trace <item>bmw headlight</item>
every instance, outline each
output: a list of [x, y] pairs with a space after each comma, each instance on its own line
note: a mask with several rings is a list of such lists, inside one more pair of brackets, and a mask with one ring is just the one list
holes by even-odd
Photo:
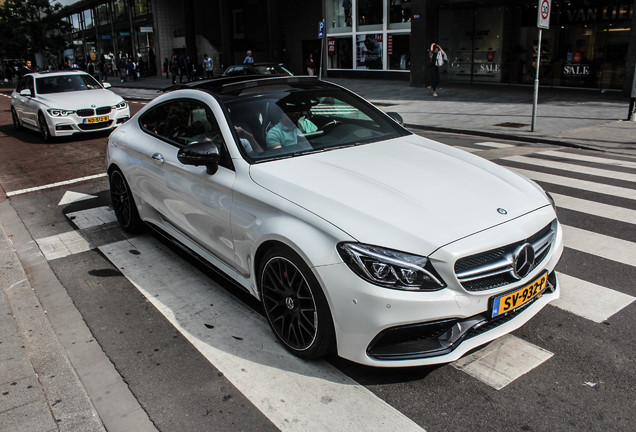
[[49, 109], [47, 110], [50, 115], [54, 117], [65, 117], [74, 113], [76, 112], [74, 110], [54, 109]]
[[346, 264], [360, 277], [373, 284], [394, 289], [416, 291], [431, 291], [443, 289], [446, 285], [433, 268], [428, 258], [380, 247], [358, 243], [340, 243], [337, 248], [339, 253]]
[[123, 109], [127, 107], [128, 106], [126, 102], [124, 101], [121, 102], [116, 105], [110, 107], [113, 109]]

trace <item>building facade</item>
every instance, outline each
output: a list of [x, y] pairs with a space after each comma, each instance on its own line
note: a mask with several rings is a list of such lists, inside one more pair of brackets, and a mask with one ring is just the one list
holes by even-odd
[[[306, 73], [304, 62], [312, 52], [317, 59], [323, 53], [323, 75], [403, 79], [415, 86], [422, 86], [426, 78], [427, 51], [433, 41], [441, 45], [448, 55], [448, 64], [442, 68], [442, 80], [452, 82], [532, 85], [536, 69], [538, 33], [537, 24], [538, 0], [312, 0], [303, 2], [285, 0], [65, 0], [69, 5], [65, 13], [74, 28], [63, 56], [85, 61], [103, 54], [138, 56], [147, 66], [145, 74], [160, 74], [163, 60], [175, 54], [189, 55], [197, 65], [206, 53], [213, 58], [217, 72], [232, 64], [241, 62], [247, 50], [252, 50], [257, 61], [283, 62], [296, 73]], [[543, 31], [540, 61], [540, 83], [546, 86], [614, 90], [631, 87], [636, 47], [636, 35], [633, 30], [635, 0], [552, 0], [549, 30]], [[318, 39], [318, 22], [325, 18], [327, 37], [322, 41]]]
[[[401, 76], [421, 86], [428, 48], [433, 41], [441, 45], [447, 54], [449, 62], [441, 71], [443, 80], [453, 82], [512, 84], [533, 84], [537, 63], [538, 38], [537, 19], [539, 2], [535, 0], [445, 1], [427, 0], [324, 0], [327, 26], [328, 66], [331, 75], [352, 76]], [[635, 43], [632, 29], [634, 2], [629, 0], [552, 0], [549, 30], [543, 30], [539, 71], [541, 85], [609, 90], [622, 89], [629, 74], [626, 66], [629, 47]]]

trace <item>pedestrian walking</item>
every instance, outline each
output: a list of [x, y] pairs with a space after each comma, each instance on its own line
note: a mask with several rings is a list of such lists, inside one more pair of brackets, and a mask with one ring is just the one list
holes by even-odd
[[308, 75], [312, 76], [315, 75], [315, 69], [316, 65], [313, 57], [313, 53], [310, 53], [308, 58], [305, 63]]
[[438, 97], [437, 90], [440, 80], [440, 67], [444, 65], [444, 61], [447, 61], [447, 55], [439, 45], [435, 43], [432, 43], [428, 55], [428, 78], [427, 87], [434, 97]]
[[187, 80], [187, 72], [188, 70], [186, 58], [183, 54], [178, 57], [179, 73], [179, 82], [181, 83], [183, 82], [183, 78], [185, 75]]
[[213, 78], [213, 60], [206, 54], [204, 54], [203, 65], [203, 67], [206, 73], [206, 76], [208, 79]]
[[172, 84], [175, 85], [176, 83], [177, 76], [180, 75], [179, 72], [179, 63], [176, 55], [173, 55], [171, 60], [169, 64], [169, 67], [172, 78]]
[[252, 50], [247, 50], [246, 56], [243, 62], [243, 64], [247, 64], [252, 65], [254, 64], [254, 59], [252, 54]]

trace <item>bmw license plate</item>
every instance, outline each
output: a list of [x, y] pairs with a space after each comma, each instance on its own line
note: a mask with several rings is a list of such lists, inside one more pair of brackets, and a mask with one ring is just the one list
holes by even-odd
[[519, 289], [493, 298], [492, 301], [491, 318], [495, 318], [520, 307], [533, 299], [541, 296], [546, 288], [547, 284], [547, 279], [548, 273], [546, 271], [534, 281], [524, 286]]
[[89, 124], [105, 122], [109, 121], [109, 116], [102, 116], [98, 117], [88, 118], [84, 119], [84, 121], [85, 124]]

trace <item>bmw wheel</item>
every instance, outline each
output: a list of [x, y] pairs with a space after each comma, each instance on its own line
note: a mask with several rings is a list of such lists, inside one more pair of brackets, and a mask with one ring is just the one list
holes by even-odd
[[335, 344], [335, 332], [328, 303], [314, 275], [302, 259], [294, 252], [287, 247], [279, 246], [268, 251], [263, 258], [259, 271], [259, 285], [265, 313], [269, 323], [277, 337], [289, 351], [300, 357], [308, 359], [320, 358], [333, 351]]
[[114, 169], [110, 174], [109, 178], [111, 201], [116, 217], [121, 226], [127, 231], [134, 233], [141, 231], [143, 227], [143, 223], [140, 217], [130, 189], [123, 175], [119, 169]]
[[13, 107], [11, 109], [12, 118], [13, 122], [13, 126], [16, 131], [18, 131], [22, 129], [22, 126], [18, 117], [17, 113]]
[[38, 124], [40, 133], [44, 142], [48, 142], [51, 141], [51, 136], [46, 119], [42, 113], [40, 112], [38, 115]]

